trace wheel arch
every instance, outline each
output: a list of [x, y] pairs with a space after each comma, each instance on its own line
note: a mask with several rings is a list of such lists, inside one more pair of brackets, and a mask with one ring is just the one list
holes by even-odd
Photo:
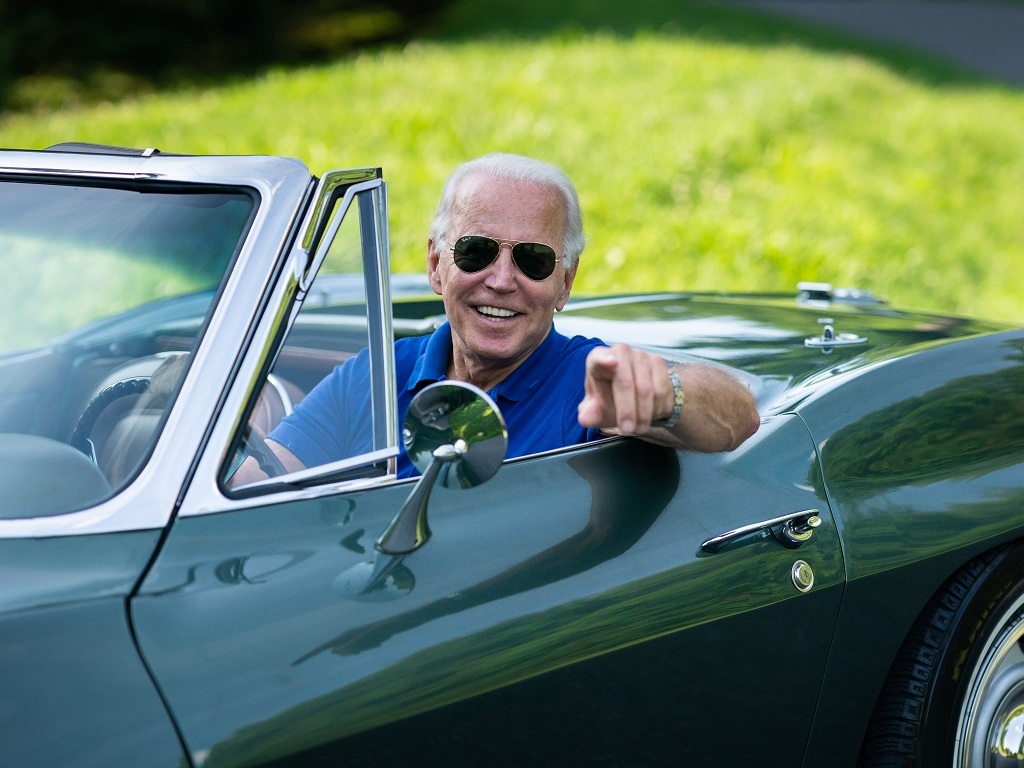
[[[919, 612], [896, 653], [877, 698], [867, 729], [858, 765], [868, 768], [902, 765], [924, 766], [940, 764], [978, 766], [977, 755], [959, 763], [953, 752], [963, 748], [973, 728], [963, 719], [966, 709], [973, 708], [982, 719], [976, 730], [988, 734], [985, 717], [995, 717], [996, 702], [983, 699], [986, 692], [982, 672], [1000, 658], [993, 658], [998, 638], [1013, 626], [1017, 640], [1024, 634], [1024, 537], [1000, 543], [971, 557], [942, 582]], [[1011, 671], [1016, 690], [1015, 707], [1024, 699], [1024, 663], [1017, 662]], [[973, 704], [967, 708], [965, 698], [972, 698]]]

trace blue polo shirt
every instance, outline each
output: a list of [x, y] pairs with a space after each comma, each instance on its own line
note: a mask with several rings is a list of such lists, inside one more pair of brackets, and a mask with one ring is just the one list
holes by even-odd
[[[585, 360], [589, 351], [605, 344], [598, 339], [562, 336], [552, 328], [543, 342], [518, 368], [488, 392], [504, 416], [509, 433], [508, 458], [587, 442], [602, 437], [598, 429], [581, 427], [577, 418], [577, 407], [584, 395]], [[366, 349], [338, 366], [311, 391], [268, 437], [289, 449], [308, 468], [371, 451], [370, 365]], [[432, 383], [444, 380], [452, 350], [451, 328], [447, 322], [429, 336], [400, 339], [394, 344], [399, 422], [400, 426], [410, 402], [417, 392]], [[399, 439], [398, 477], [417, 475]]]

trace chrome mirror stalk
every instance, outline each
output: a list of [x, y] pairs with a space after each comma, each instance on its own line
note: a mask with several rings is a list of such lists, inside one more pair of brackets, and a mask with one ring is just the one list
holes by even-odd
[[435, 485], [450, 488], [472, 488], [490, 479], [498, 470], [507, 450], [507, 430], [499, 409], [488, 395], [474, 386], [461, 382], [438, 382], [425, 388], [413, 399], [405, 418], [403, 436], [406, 451], [414, 465], [423, 473], [406, 502], [376, 543], [377, 550], [386, 554], [406, 554], [421, 547], [431, 536], [427, 512], [430, 495]]

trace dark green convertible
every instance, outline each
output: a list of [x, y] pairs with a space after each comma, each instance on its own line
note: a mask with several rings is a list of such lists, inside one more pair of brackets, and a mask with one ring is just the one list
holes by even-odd
[[[389, 274], [386, 187], [378, 168], [338, 171], [316, 178], [298, 161], [269, 157], [197, 157], [63, 144], [46, 151], [0, 151], [0, 765], [6, 767], [384, 765], [849, 766], [1017, 766], [1024, 754], [1024, 332], [988, 322], [896, 311], [867, 293], [804, 283], [790, 295], [657, 294], [576, 299], [556, 319], [559, 331], [636, 344], [684, 363], [699, 360], [731, 369], [756, 394], [763, 426], [734, 453], [693, 455], [621, 437], [503, 461], [506, 433], [500, 413], [484, 393], [452, 385], [426, 390], [405, 415], [396, 412], [392, 338], [432, 333], [444, 317], [423, 278]], [[373, 387], [364, 453], [243, 486], [233, 474], [245, 458], [268, 459], [263, 437], [326, 373], [353, 354], [368, 354]], [[394, 467], [401, 446], [412, 455], [423, 476], [398, 481]]]

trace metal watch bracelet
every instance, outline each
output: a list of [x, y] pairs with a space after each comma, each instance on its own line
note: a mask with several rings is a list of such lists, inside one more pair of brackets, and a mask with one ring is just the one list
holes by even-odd
[[659, 428], [671, 428], [675, 426], [680, 419], [685, 399], [684, 393], [681, 382], [674, 367], [668, 367], [667, 375], [673, 386], [674, 396], [674, 402], [672, 411], [668, 416], [662, 419], [652, 420], [651, 426]]

